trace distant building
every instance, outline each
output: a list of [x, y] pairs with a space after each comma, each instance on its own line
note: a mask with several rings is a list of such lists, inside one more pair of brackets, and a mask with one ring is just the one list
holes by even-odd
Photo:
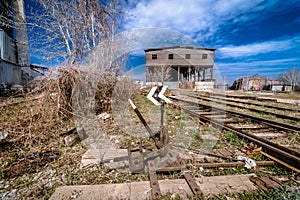
[[292, 91], [292, 87], [288, 85], [286, 85], [283, 81], [275, 80], [268, 80], [267, 83], [266, 89], [269, 90], [273, 91], [274, 92], [282, 92], [280, 91], [290, 92]]
[[259, 91], [263, 89], [267, 84], [267, 78], [262, 76], [256, 75], [252, 76], [247, 76], [240, 79], [235, 80], [233, 84], [230, 88], [230, 89], [235, 90], [254, 91]]
[[171, 88], [194, 89], [200, 90], [213, 89], [214, 85], [213, 74], [213, 70], [215, 53], [215, 49], [211, 48], [204, 48], [185, 46], [173, 46], [175, 47], [170, 47], [147, 49], [145, 50], [146, 58], [146, 85], [160, 85], [162, 84], [167, 85]]

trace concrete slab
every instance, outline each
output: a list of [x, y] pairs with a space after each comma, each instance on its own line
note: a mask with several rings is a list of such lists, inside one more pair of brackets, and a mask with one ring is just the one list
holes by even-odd
[[[55, 192], [51, 197], [50, 200], [67, 199], [74, 199], [83, 200], [87, 199], [91, 200], [106, 199], [151, 199], [151, 192], [150, 185], [149, 181], [145, 181], [141, 182], [131, 182], [119, 184], [86, 185], [76, 186], [65, 186], [57, 188]], [[245, 175], [240, 175], [220, 176], [197, 178], [195, 180], [197, 184], [203, 192], [204, 196], [211, 196], [219, 194], [224, 194], [241, 192], [248, 191], [253, 191], [257, 189], [254, 185], [249, 179], [250, 175], [251, 176], [255, 174], [249, 174]], [[186, 199], [193, 195], [188, 185], [184, 179], [177, 179], [175, 180], [159, 180], [159, 185], [162, 195], [171, 195], [176, 194], [180, 196], [181, 198]]]
[[285, 137], [288, 135], [281, 133], [275, 133], [263, 132], [259, 132], [257, 133], [253, 133], [254, 135], [259, 137], [266, 138], [274, 138]]
[[[128, 154], [127, 149], [115, 149], [111, 150], [95, 149], [89, 149], [83, 154], [81, 162], [82, 166], [83, 167], [92, 164], [98, 164], [102, 161], [106, 161], [111, 160], [115, 158], [128, 156]], [[121, 162], [116, 162], [114, 163], [110, 162], [106, 163], [107, 166], [111, 168], [120, 168], [128, 166], [128, 161], [125, 161]]]

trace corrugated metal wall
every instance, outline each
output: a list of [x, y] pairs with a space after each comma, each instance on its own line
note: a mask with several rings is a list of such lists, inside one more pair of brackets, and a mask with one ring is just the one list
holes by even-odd
[[17, 63], [17, 56], [15, 43], [13, 41], [4, 31], [0, 29], [0, 43], [1, 59], [9, 62], [16, 63]]
[[8, 63], [4, 61], [0, 61], [0, 83], [11, 84], [11, 85], [16, 84], [21, 84], [21, 72], [20, 67], [13, 64]]
[[16, 51], [15, 44], [11, 38], [2, 30], [0, 28], [0, 79], [0, 83], [11, 84], [21, 84], [21, 67], [15, 63], [17, 63], [17, 55]]

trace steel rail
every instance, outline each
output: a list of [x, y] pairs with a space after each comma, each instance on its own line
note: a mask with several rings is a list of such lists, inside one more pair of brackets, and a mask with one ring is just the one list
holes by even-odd
[[[300, 132], [300, 126], [298, 126], [290, 124], [280, 122], [264, 118], [251, 115], [239, 112], [228, 110], [218, 107], [213, 107], [214, 110], [218, 110], [224, 112], [234, 115], [241, 116], [245, 118], [249, 118], [254, 121], [261, 123], [263, 122], [264, 123], [275, 128], [277, 128], [294, 132]], [[202, 103], [190, 101], [182, 99], [180, 99], [177, 97], [172, 96], [168, 98], [170, 98], [181, 101], [191, 104], [194, 104], [204, 106], [208, 108], [211, 107], [207, 105]]]
[[296, 112], [294, 111], [300, 112], [300, 110], [290, 108], [274, 106], [272, 105], [266, 105], [258, 103], [252, 102], [247, 102], [239, 100], [232, 98], [228, 97], [230, 98], [225, 97], [221, 95], [212, 94], [210, 97], [211, 97], [221, 100], [232, 102], [244, 104], [259, 106], [268, 108], [280, 110], [289, 111]]
[[300, 118], [286, 115], [276, 113], [268, 111], [261, 110], [253, 108], [248, 108], [238, 105], [233, 104], [226, 102], [223, 101], [225, 100], [217, 100], [206, 97], [193, 96], [189, 95], [187, 95], [194, 98], [201, 99], [208, 101], [213, 101], [213, 102], [225, 104], [233, 107], [239, 107], [237, 108], [247, 109], [254, 112], [263, 112], [270, 115], [274, 115], [275, 116], [283, 119], [287, 119], [295, 121], [300, 121]]
[[[181, 109], [192, 116], [197, 118], [203, 121], [211, 123], [214, 127], [216, 127], [224, 129], [235, 133], [242, 137], [259, 145], [262, 146], [264, 151], [287, 164], [286, 166], [290, 166], [294, 167], [293, 169], [299, 172], [300, 170], [300, 153], [291, 149], [274, 143], [246, 132], [229, 125], [227, 125], [212, 119], [208, 117], [203, 115], [199, 115], [198, 113], [191, 111], [188, 109], [181, 107]], [[181, 99], [172, 97], [172, 99], [176, 99], [181, 102]], [[194, 103], [196, 102], [192, 102], [190, 103]]]

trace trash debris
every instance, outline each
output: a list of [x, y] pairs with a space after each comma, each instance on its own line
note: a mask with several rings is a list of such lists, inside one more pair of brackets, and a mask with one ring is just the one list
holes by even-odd
[[64, 144], [67, 146], [73, 146], [78, 143], [82, 140], [86, 139], [89, 136], [85, 133], [84, 129], [80, 128], [74, 128], [60, 135], [62, 137], [63, 137]]
[[8, 134], [8, 132], [0, 132], [0, 141], [1, 141], [7, 138]]
[[237, 159], [239, 161], [243, 161], [245, 162], [245, 166], [247, 169], [251, 169], [256, 167], [256, 162], [254, 160], [244, 156], [238, 156]]
[[109, 114], [106, 112], [100, 114], [96, 117], [99, 119], [105, 120], [110, 118], [111, 117], [110, 114]]
[[23, 86], [21, 85], [16, 85], [18, 84], [14, 85], [10, 88], [12, 91], [23, 91]]

